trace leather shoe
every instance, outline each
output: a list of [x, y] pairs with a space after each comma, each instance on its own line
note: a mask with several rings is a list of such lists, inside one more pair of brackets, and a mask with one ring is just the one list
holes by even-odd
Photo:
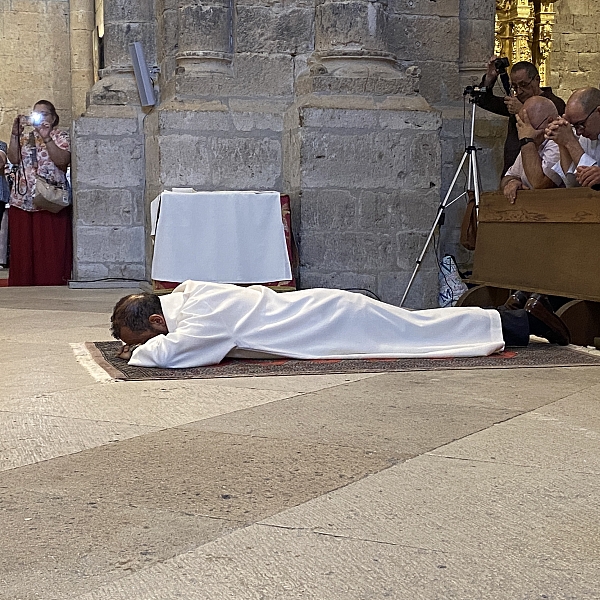
[[552, 343], [556, 343], [560, 345], [568, 345], [570, 342], [570, 334], [568, 329], [564, 322], [554, 313], [547, 297], [540, 294], [532, 294], [526, 303], [524, 309], [528, 313], [535, 318], [530, 320], [530, 329], [532, 334], [543, 337]]
[[528, 300], [530, 295], [523, 291], [517, 290], [511, 294], [507, 300], [504, 304], [504, 307], [509, 310], [523, 309]]

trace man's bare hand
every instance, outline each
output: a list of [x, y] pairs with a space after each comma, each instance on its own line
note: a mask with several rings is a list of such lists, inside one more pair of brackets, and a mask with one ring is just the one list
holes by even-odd
[[523, 107], [523, 105], [516, 97], [512, 96], [504, 96], [504, 102], [510, 114], [515, 114], [515, 115], [519, 113]]
[[488, 61], [486, 74], [484, 80], [484, 84], [486, 87], [490, 87], [494, 85], [497, 79], [499, 74], [495, 67], [495, 61], [498, 57], [494, 54]]
[[538, 132], [533, 127], [530, 122], [528, 114], [526, 109], [522, 109], [516, 116], [516, 122], [518, 133], [519, 139], [528, 138], [535, 138]]
[[600, 166], [579, 166], [576, 171], [576, 178], [580, 185], [584, 187], [590, 187], [596, 184], [600, 184]]
[[503, 191], [504, 194], [511, 204], [515, 203], [518, 189], [524, 189], [523, 185], [521, 181], [517, 179], [512, 179], [504, 186]]
[[553, 141], [560, 145], [564, 146], [572, 142], [577, 140], [570, 123], [563, 117], [557, 117], [545, 130], [545, 138]]
[[138, 347], [138, 345], [134, 345], [132, 346], [124, 344], [121, 349], [117, 354], [117, 357], [128, 361], [131, 357], [133, 350]]

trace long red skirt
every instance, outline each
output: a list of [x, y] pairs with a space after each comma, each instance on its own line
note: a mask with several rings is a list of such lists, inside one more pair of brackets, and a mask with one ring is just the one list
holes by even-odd
[[8, 286], [51, 286], [66, 285], [71, 275], [72, 267], [72, 240], [71, 207], [66, 208], [57, 213], [45, 211], [28, 212], [13, 206], [8, 209], [9, 219], [10, 259]]

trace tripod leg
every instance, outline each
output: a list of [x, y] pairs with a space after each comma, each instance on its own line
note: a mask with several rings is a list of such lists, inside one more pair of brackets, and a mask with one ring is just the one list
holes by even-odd
[[399, 306], [402, 307], [405, 301], [416, 276], [418, 270], [426, 253], [428, 247], [433, 237], [436, 228], [446, 207], [450, 204], [448, 201], [465, 162], [469, 152], [466, 150], [454, 175], [449, 188], [443, 200], [439, 206], [435, 219], [424, 246], [419, 256], [416, 261], [416, 264], [410, 279], [400, 302]]

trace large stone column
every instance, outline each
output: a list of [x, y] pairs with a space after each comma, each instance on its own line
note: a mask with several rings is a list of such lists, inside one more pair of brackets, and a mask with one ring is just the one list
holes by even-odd
[[[356, 92], [395, 93], [400, 89], [396, 85], [401, 78], [397, 68], [396, 57], [388, 51], [386, 38], [388, 19], [387, 10], [388, 6], [387, 1], [354, 0], [350, 1], [330, 0], [317, 0], [315, 12], [315, 50], [309, 62], [311, 74], [317, 76], [311, 80], [304, 79], [309, 85], [316, 84], [311, 91], [318, 91], [320, 80], [318, 75], [329, 75], [327, 80], [333, 87], [328, 88], [328, 92], [352, 93]], [[305, 86], [299, 91], [304, 92], [308, 91]]]
[[178, 75], [183, 76], [192, 72], [199, 74], [219, 73], [231, 76], [231, 66], [233, 58], [233, 13], [232, 8], [233, 0], [181, 0], [178, 12], [178, 51], [176, 57]]
[[[419, 69], [400, 65], [389, 51], [390, 35], [387, 2], [321, 0], [317, 3], [315, 21], [315, 51], [308, 63], [309, 67], [298, 79], [296, 104], [287, 111], [284, 135], [285, 188], [292, 193], [292, 210], [300, 254], [300, 282], [302, 287], [367, 288], [387, 302], [399, 303], [434, 216], [439, 199], [440, 169], [439, 116], [418, 93]], [[437, 284], [433, 256], [430, 251], [408, 298], [409, 305], [421, 307], [434, 305]]]

